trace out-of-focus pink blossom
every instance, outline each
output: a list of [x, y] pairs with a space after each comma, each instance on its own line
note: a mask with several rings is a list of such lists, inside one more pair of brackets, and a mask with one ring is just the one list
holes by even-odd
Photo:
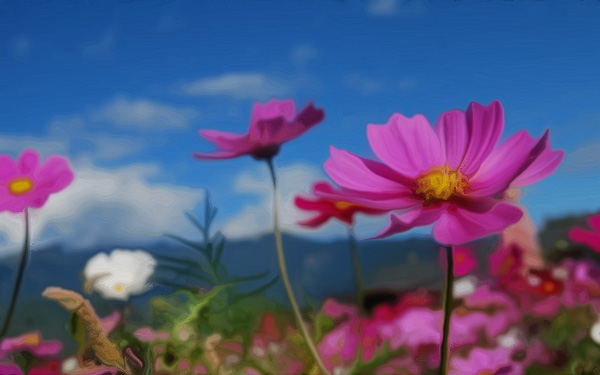
[[197, 159], [228, 159], [248, 154], [257, 159], [268, 159], [278, 154], [281, 144], [299, 136], [323, 120], [324, 116], [324, 110], [315, 108], [312, 102], [296, 115], [295, 104], [293, 100], [288, 99], [283, 101], [273, 100], [265, 104], [257, 103], [253, 107], [248, 134], [238, 134], [215, 130], [200, 130], [199, 134], [206, 139], [214, 143], [219, 150], [212, 153], [194, 153], [193, 156]]
[[[329, 183], [321, 181], [317, 183], [313, 186], [313, 192], [316, 196], [316, 199], [312, 200], [299, 196], [295, 197], [295, 205], [302, 210], [318, 212], [316, 216], [310, 219], [297, 223], [301, 225], [314, 228], [323, 225], [332, 218], [337, 219], [349, 226], [353, 226], [354, 217], [357, 213], [370, 214], [372, 215], [385, 213], [386, 211], [349, 202], [345, 200], [344, 193], [333, 188]], [[324, 191], [328, 192], [328, 197], [321, 197], [315, 192]], [[333, 197], [337, 194], [337, 198]]]
[[591, 230], [583, 228], [574, 228], [569, 231], [569, 237], [573, 242], [582, 243], [588, 246], [597, 252], [600, 252], [600, 213], [588, 217], [587, 221], [591, 229]]
[[440, 115], [435, 131], [422, 114], [409, 118], [395, 113], [385, 125], [369, 125], [367, 132], [371, 148], [383, 163], [368, 159], [331, 147], [331, 158], [324, 165], [329, 176], [343, 191], [355, 196], [350, 202], [391, 211], [401, 210], [390, 215], [390, 224], [376, 236], [383, 237], [406, 231], [414, 227], [435, 224], [432, 235], [442, 244], [460, 244], [491, 234], [499, 232], [520, 219], [523, 214], [519, 208], [504, 201], [503, 197], [508, 189], [531, 184], [544, 178], [553, 172], [562, 160], [563, 152], [551, 149], [547, 130], [538, 140], [521, 131], [496, 148], [504, 125], [504, 111], [498, 100], [487, 106], [472, 102], [465, 112], [454, 110]]
[[4, 358], [7, 354], [22, 351], [27, 351], [39, 358], [51, 358], [57, 356], [62, 351], [63, 347], [62, 342], [55, 340], [47, 341], [43, 341], [40, 332], [36, 331], [35, 332], [27, 333], [17, 337], [3, 339], [0, 343], [0, 360]]

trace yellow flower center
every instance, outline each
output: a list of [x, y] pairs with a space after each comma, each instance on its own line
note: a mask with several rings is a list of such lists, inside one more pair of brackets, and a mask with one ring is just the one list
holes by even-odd
[[122, 293], [124, 291], [124, 287], [123, 284], [119, 283], [114, 286], [114, 289], [117, 294], [118, 293]]
[[32, 333], [34, 334], [29, 334], [26, 336], [24, 338], [22, 342], [23, 344], [35, 347], [39, 346], [41, 342], [40, 337], [38, 334]]
[[423, 195], [426, 205], [432, 201], [437, 200], [447, 201], [452, 195], [463, 195], [469, 188], [468, 179], [458, 171], [449, 170], [448, 165], [443, 168], [436, 168], [432, 170], [427, 174], [417, 179], [417, 185], [416, 194], [420, 194]]
[[339, 201], [335, 203], [335, 207], [339, 210], [344, 210], [349, 208], [355, 205], [355, 204], [349, 202], [343, 201]]
[[27, 177], [23, 177], [25, 178], [20, 178], [12, 180], [9, 184], [9, 192], [14, 195], [21, 195], [26, 193], [32, 190], [33, 186], [33, 182]]

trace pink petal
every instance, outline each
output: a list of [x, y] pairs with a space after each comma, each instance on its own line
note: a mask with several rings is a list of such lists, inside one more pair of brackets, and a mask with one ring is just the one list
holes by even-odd
[[218, 151], [211, 153], [193, 153], [192, 156], [196, 159], [204, 160], [208, 160], [227, 159], [237, 157], [249, 153], [249, 150], [239, 150], [235, 151]]
[[11, 157], [7, 155], [0, 155], [0, 182], [5, 183], [17, 176], [19, 172], [15, 163]]
[[442, 114], [436, 124], [436, 132], [440, 140], [443, 155], [450, 169], [456, 170], [460, 166], [469, 143], [469, 133], [464, 112], [457, 110], [452, 110]]
[[292, 139], [302, 134], [323, 120], [325, 115], [324, 110], [315, 108], [313, 103], [310, 103], [298, 114], [294, 120], [290, 122], [284, 127], [274, 136], [273, 141], [277, 143], [282, 143]]
[[26, 175], [33, 174], [38, 167], [40, 158], [38, 153], [31, 149], [27, 149], [22, 152], [17, 161], [17, 165], [19, 170], [21, 174]]
[[372, 237], [370, 238], [381, 238], [390, 236], [396, 234], [405, 232], [415, 227], [428, 225], [432, 224], [439, 219], [443, 211], [439, 208], [423, 209], [423, 206], [417, 205], [401, 214], [393, 213], [390, 216], [390, 222], [387, 227]]
[[403, 175], [414, 178], [436, 166], [441, 166], [443, 162], [440, 143], [436, 134], [424, 116], [418, 115], [408, 119], [400, 114], [394, 114], [386, 125], [369, 125], [367, 131], [369, 142], [376, 155], [384, 162]]
[[596, 214], [588, 217], [587, 220], [591, 228], [600, 233], [600, 214]]
[[460, 169], [462, 173], [468, 176], [474, 174], [482, 163], [490, 154], [496, 145], [502, 132], [504, 123], [504, 116], [503, 109], [499, 101], [493, 100], [488, 107], [474, 102], [470, 104], [465, 114], [466, 118], [467, 129], [469, 134], [469, 143], [461, 164]]
[[284, 117], [282, 118], [290, 122], [293, 118], [295, 113], [295, 105], [293, 100], [289, 99], [282, 101], [275, 99], [264, 104], [260, 103], [255, 104], [252, 110], [250, 129], [251, 129], [255, 126], [257, 122], [265, 119], [271, 119], [279, 117]]
[[437, 242], [446, 245], [456, 245], [464, 243], [492, 234], [499, 232], [510, 225], [515, 223], [522, 217], [523, 213], [518, 207], [505, 203], [499, 203], [492, 208], [489, 212], [482, 213], [474, 212], [461, 208], [450, 211], [444, 211], [439, 220], [434, 227], [433, 234]]
[[342, 189], [341, 192], [324, 185], [315, 185], [314, 192], [316, 196], [336, 200], [342, 200], [376, 210], [387, 211], [410, 208], [421, 202], [410, 193], [389, 193], [367, 192], [359, 192], [351, 190]]
[[560, 150], [551, 150], [550, 140], [548, 137], [546, 147], [536, 159], [532, 162], [530, 166], [523, 171], [511, 184], [511, 187], [519, 187], [529, 185], [541, 180], [553, 173], [562, 161], [564, 156], [564, 151]]
[[581, 228], [574, 228], [569, 231], [569, 237], [573, 242], [585, 244], [594, 250], [600, 252], [600, 233], [588, 230]]
[[469, 248], [461, 246], [457, 246], [453, 248], [454, 264], [454, 274], [459, 277], [464, 276], [470, 273], [477, 265], [477, 261], [473, 253]]
[[199, 131], [199, 135], [209, 141], [214, 143], [220, 150], [229, 151], [233, 151], [241, 148], [248, 147], [249, 141], [248, 134], [240, 134], [220, 131], [214, 130], [204, 129]]
[[34, 174], [35, 182], [34, 190], [42, 189], [46, 190], [48, 194], [57, 192], [67, 187], [74, 180], [74, 174], [66, 158], [58, 156], [50, 156]]
[[[288, 124], [283, 117], [278, 117], [271, 119], [262, 119], [258, 121], [250, 128], [249, 132], [250, 140], [261, 144], [278, 143], [275, 139], [279, 132], [284, 132]], [[286, 138], [280, 136], [277, 138]]]
[[469, 195], [478, 196], [494, 196], [504, 191], [510, 187], [515, 178], [528, 169], [541, 154], [546, 150], [548, 133], [547, 131], [537, 141], [530, 137], [526, 131], [520, 131], [514, 135], [492, 152], [492, 154], [484, 161], [479, 169], [470, 181], [471, 186], [474, 190], [469, 192]]
[[407, 179], [384, 164], [371, 160], [360, 157], [344, 150], [340, 150], [332, 146], [330, 148], [331, 157], [325, 162], [324, 167], [325, 171], [334, 182], [344, 188], [364, 192], [391, 193], [409, 193], [412, 191], [398, 181]]

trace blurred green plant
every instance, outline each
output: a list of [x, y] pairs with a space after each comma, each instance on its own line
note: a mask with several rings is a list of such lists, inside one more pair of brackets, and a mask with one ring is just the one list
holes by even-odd
[[229, 285], [223, 290], [228, 296], [228, 302], [231, 303], [246, 297], [260, 294], [277, 282], [279, 276], [277, 275], [253, 289], [242, 293], [237, 291], [235, 287], [243, 283], [264, 279], [270, 273], [266, 271], [254, 274], [234, 277], [230, 276], [221, 261], [225, 246], [225, 239], [219, 230], [211, 235], [211, 228], [218, 210], [211, 204], [208, 191], [205, 195], [203, 221], [188, 212], [186, 215], [190, 221], [200, 231], [200, 240], [187, 239], [177, 235], [167, 234], [166, 236], [184, 245], [198, 255], [200, 259], [192, 259], [188, 257], [165, 255], [155, 255], [161, 262], [159, 269], [174, 272], [178, 275], [185, 275], [187, 281], [182, 285], [162, 277], [154, 278], [157, 283], [177, 289], [187, 289], [191, 291], [196, 291], [201, 287], [213, 287], [221, 285]]

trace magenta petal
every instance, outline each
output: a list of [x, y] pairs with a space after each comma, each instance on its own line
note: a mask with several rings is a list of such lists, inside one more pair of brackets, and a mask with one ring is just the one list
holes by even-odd
[[12, 158], [7, 155], [0, 155], [0, 183], [6, 183], [17, 175], [19, 174], [19, 172], [16, 165]]
[[488, 107], [475, 102], [470, 104], [465, 114], [466, 118], [467, 127], [469, 134], [469, 144], [462, 161], [460, 168], [463, 174], [469, 176], [476, 172], [480, 165], [490, 154], [496, 145], [502, 132], [504, 123], [504, 116], [503, 109], [499, 101], [493, 100]]
[[547, 143], [548, 131], [536, 141], [525, 131], [519, 131], [496, 149], [492, 153], [482, 164], [479, 170], [472, 178], [470, 182], [473, 189], [469, 194], [475, 196], [493, 196], [502, 192], [509, 188], [517, 176], [527, 170], [546, 149]]
[[271, 119], [281, 117], [288, 121], [292, 120], [295, 114], [295, 105], [293, 100], [289, 99], [282, 101], [274, 99], [265, 104], [259, 103], [255, 104], [252, 110], [250, 129], [251, 129], [260, 121], [266, 119]]
[[38, 168], [40, 158], [38, 153], [35, 150], [27, 149], [22, 152], [17, 161], [17, 166], [21, 174], [26, 175], [31, 174]]
[[587, 220], [591, 228], [600, 233], [600, 214], [596, 214], [588, 217]]
[[312, 102], [310, 103], [296, 116], [294, 120], [281, 129], [274, 138], [273, 141], [277, 143], [282, 143], [292, 139], [300, 135], [319, 123], [324, 119], [325, 113], [322, 109], [317, 109]]
[[434, 227], [433, 234], [437, 242], [446, 245], [456, 245], [461, 244], [489, 235], [500, 232], [507, 227], [517, 222], [522, 217], [523, 213], [518, 207], [505, 203], [499, 203], [492, 208], [489, 212], [482, 213], [474, 212], [461, 208], [451, 211], [445, 211], [441, 216], [439, 220]]
[[247, 134], [241, 134], [212, 130], [205, 129], [198, 131], [200, 135], [207, 140], [214, 143], [219, 149], [226, 151], [232, 151], [240, 148], [247, 147], [249, 142]]
[[401, 214], [393, 213], [390, 216], [390, 221], [387, 227], [372, 237], [371, 239], [388, 237], [392, 235], [405, 232], [415, 227], [428, 225], [432, 224], [439, 219], [442, 212], [441, 208], [424, 209], [420, 206], [413, 206], [415, 207]]
[[600, 252], [600, 233], [595, 232], [581, 228], [574, 228], [569, 231], [569, 237], [573, 242], [585, 244], [595, 251]]
[[63, 157], [57, 156], [51, 156], [45, 161], [39, 169], [35, 172], [34, 177], [36, 180], [35, 185], [35, 191], [42, 190], [48, 194], [57, 192], [68, 186], [74, 180], [74, 175], [67, 160]]
[[326, 198], [336, 201], [344, 201], [363, 206], [369, 209], [388, 211], [399, 209], [405, 209], [414, 206], [420, 202], [411, 194], [401, 193], [394, 193], [388, 194], [376, 192], [360, 192], [344, 189], [336, 190], [327, 185], [321, 184], [314, 185], [314, 194], [319, 197]]
[[218, 151], [211, 153], [193, 153], [192, 155], [195, 159], [204, 160], [208, 160], [227, 159], [232, 158], [243, 155], [249, 152], [248, 150], [238, 150], [236, 151]]
[[399, 114], [394, 114], [386, 125], [368, 125], [367, 134], [372, 149], [381, 160], [394, 169], [407, 177], [414, 178], [436, 166], [441, 166], [443, 162], [440, 143], [436, 134], [424, 116], [418, 115], [411, 118], [407, 118]]
[[340, 150], [332, 146], [330, 148], [331, 157], [324, 163], [324, 169], [332, 180], [341, 187], [357, 191], [375, 192], [382, 193], [388, 192], [393, 193], [407, 193], [411, 191], [397, 181], [404, 178], [399, 174], [384, 164], [371, 160], [362, 158], [344, 150]]
[[560, 150], [551, 150], [551, 144], [548, 136], [544, 150], [541, 153], [525, 170], [511, 183], [511, 186], [518, 187], [529, 185], [534, 183], [544, 178], [553, 173], [561, 162], [564, 156], [564, 151]]
[[443, 155], [450, 169], [456, 170], [460, 166], [469, 143], [469, 133], [464, 112], [457, 110], [452, 110], [442, 114], [436, 124], [436, 131], [440, 140]]
[[275, 138], [286, 138], [280, 134], [285, 133], [285, 129], [288, 125], [288, 124], [283, 117], [276, 117], [278, 118], [267, 119], [263, 119], [256, 122], [249, 130], [250, 141], [257, 142], [261, 144], [278, 143], [282, 143], [276, 141]]

